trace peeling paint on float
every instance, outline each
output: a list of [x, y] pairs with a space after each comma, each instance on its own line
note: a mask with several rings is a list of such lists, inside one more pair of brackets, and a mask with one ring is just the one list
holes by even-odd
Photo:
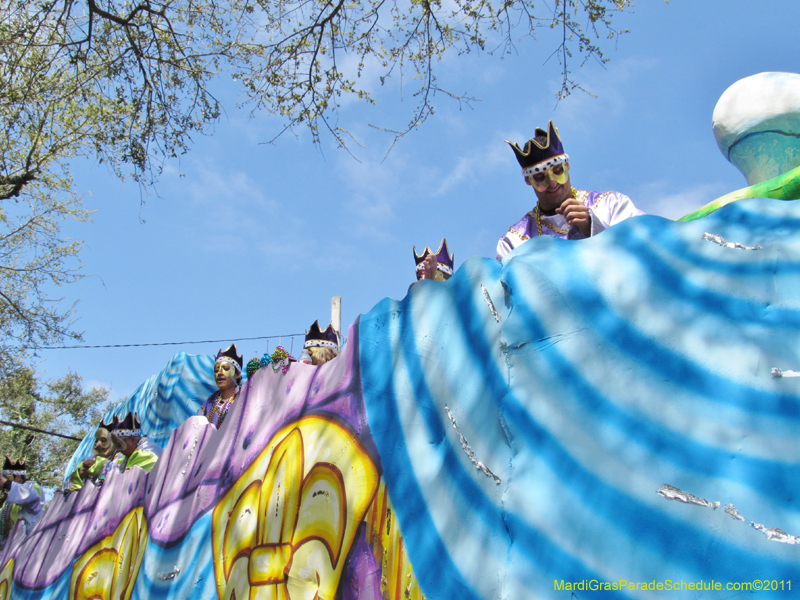
[[471, 461], [475, 466], [475, 468], [481, 471], [488, 477], [492, 478], [498, 486], [502, 483], [501, 479], [488, 469], [485, 464], [477, 459], [469, 444], [462, 434], [454, 417], [448, 406], [445, 404], [445, 410], [458, 437], [461, 443], [462, 448]]
[[732, 503], [728, 503], [725, 508], [725, 513], [729, 515], [732, 518], [739, 521], [744, 521], [744, 517], [741, 516], [738, 511]]
[[760, 250], [763, 248], [759, 245], [751, 246], [746, 246], [737, 242], [726, 242], [722, 236], [706, 232], [702, 235], [704, 240], [711, 241], [721, 246], [734, 249], [753, 250]]
[[750, 525], [755, 529], [764, 533], [767, 539], [781, 543], [785, 543], [791, 545], [800, 544], [800, 537], [790, 535], [779, 528], [766, 528], [762, 525], [751, 522]]
[[[721, 504], [719, 501], [711, 502], [688, 493], [669, 485], [665, 484], [656, 492], [668, 500], [678, 500], [685, 503], [693, 504], [714, 509], [718, 508]], [[755, 529], [764, 533], [768, 540], [794, 545], [795, 544], [800, 544], [800, 537], [787, 534], [786, 532], [779, 528], [767, 528], [760, 524], [757, 524], [751, 521], [750, 526]], [[728, 503], [725, 507], [724, 512], [733, 519], [737, 521], [744, 522], [745, 520], [732, 503]]]
[[689, 503], [714, 509], [718, 508], [721, 505], [719, 501], [711, 502], [698, 497], [667, 484], [665, 484], [656, 492], [667, 499], [678, 500], [685, 503]]

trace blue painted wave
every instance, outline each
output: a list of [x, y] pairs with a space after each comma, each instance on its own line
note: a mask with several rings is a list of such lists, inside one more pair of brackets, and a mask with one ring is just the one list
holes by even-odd
[[[548, 237], [532, 239], [500, 263], [470, 258], [447, 283], [422, 282], [402, 301], [384, 300], [358, 322], [362, 383], [369, 422], [416, 574], [429, 600], [458, 597], [475, 598], [569, 597], [560, 582], [667, 582], [786, 580], [800, 577], [800, 546], [769, 539], [750, 523], [781, 529], [771, 534], [791, 543], [800, 532], [800, 511], [794, 498], [800, 484], [800, 379], [772, 378], [771, 367], [800, 370], [800, 234], [800, 205], [768, 199], [735, 203], [699, 221], [678, 224], [654, 216], [629, 220], [588, 241], [568, 242]], [[656, 492], [665, 485], [721, 505], [714, 508], [672, 500]], [[728, 248], [703, 238], [706, 232], [759, 250]], [[621, 590], [600, 592], [604, 598], [633, 596], [623, 585]], [[677, 597], [708, 597], [719, 592], [685, 591]]]

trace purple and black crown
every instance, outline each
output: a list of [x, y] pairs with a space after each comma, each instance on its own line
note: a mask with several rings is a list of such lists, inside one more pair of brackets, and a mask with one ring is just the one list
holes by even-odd
[[238, 355], [236, 345], [232, 344], [225, 350], [220, 350], [216, 356], [215, 363], [220, 361], [229, 363], [236, 369], [238, 373], [242, 373], [243, 360], [243, 356]]
[[[522, 169], [522, 173], [524, 177], [545, 171], [552, 167], [569, 161], [569, 156], [565, 153], [557, 130], [552, 121], [549, 120], [548, 131], [536, 127], [534, 138], [528, 139], [523, 150], [515, 143], [506, 141], [514, 151], [517, 159]], [[545, 138], [545, 143], [543, 144], [536, 140], [537, 136]]]
[[110, 432], [113, 431], [113, 425], [114, 421], [112, 418], [112, 421], [108, 423], [105, 423], [103, 419], [101, 419], [97, 427], [99, 429], [105, 429]]
[[[437, 270], [442, 272], [448, 278], [452, 276], [454, 272], [454, 254], [449, 254], [446, 238], [443, 238], [438, 250], [435, 254], [437, 262]], [[427, 246], [421, 255], [417, 255], [415, 245], [413, 248], [416, 266], [417, 279], [419, 279], [424, 270], [423, 260], [430, 254], [434, 254], [432, 250]]]
[[111, 424], [103, 426], [115, 435], [119, 437], [142, 437], [141, 425], [138, 416], [131, 411], [130, 410], [123, 420], [119, 420], [117, 416], [114, 416]]
[[120, 422], [118, 417], [115, 415], [113, 415], [111, 420], [107, 423], [103, 420], [101, 420], [98, 426], [98, 429], [102, 428], [108, 430], [106, 431], [112, 432], [116, 429]]
[[337, 334], [330, 323], [325, 330], [321, 330], [316, 319], [309, 329], [305, 336], [304, 348], [319, 347], [326, 347], [339, 350], [339, 346]]
[[23, 475], [27, 475], [25, 461], [21, 459], [17, 461], [12, 461], [6, 454], [5, 459], [3, 466], [2, 473], [3, 476]]

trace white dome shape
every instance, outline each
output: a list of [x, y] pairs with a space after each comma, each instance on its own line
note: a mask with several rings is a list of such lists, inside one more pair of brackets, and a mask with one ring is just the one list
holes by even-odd
[[721, 96], [713, 112], [712, 121], [715, 138], [723, 155], [743, 173], [750, 185], [775, 177], [800, 165], [800, 74], [777, 72], [765, 72], [742, 79], [730, 86]]

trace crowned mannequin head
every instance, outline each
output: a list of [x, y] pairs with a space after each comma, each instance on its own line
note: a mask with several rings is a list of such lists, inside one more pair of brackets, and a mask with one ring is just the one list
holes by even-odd
[[112, 444], [110, 431], [102, 424], [98, 427], [95, 433], [95, 444], [92, 446], [96, 456], [98, 456], [109, 459], [115, 454], [115, 449], [113, 444]]
[[[421, 254], [417, 254], [415, 246], [413, 249], [416, 266], [416, 272], [417, 280], [426, 279], [434, 279], [438, 281], [445, 281], [453, 275], [454, 271], [454, 254], [450, 254], [447, 245], [447, 239], [443, 238], [437, 251], [433, 251], [427, 246]], [[431, 273], [435, 268], [435, 272]]]
[[316, 319], [306, 334], [305, 339], [304, 348], [308, 350], [312, 360], [312, 365], [322, 365], [338, 356], [339, 350], [338, 336], [330, 323], [325, 330], [321, 330]]

